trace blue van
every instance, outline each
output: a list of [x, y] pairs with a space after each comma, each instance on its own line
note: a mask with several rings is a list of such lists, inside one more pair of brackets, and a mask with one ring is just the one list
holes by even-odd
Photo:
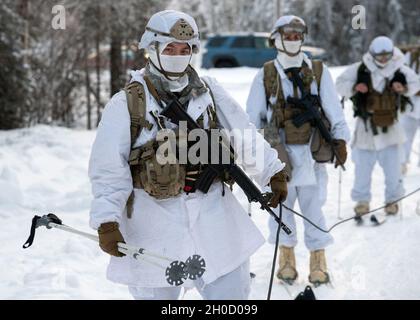
[[[217, 34], [209, 37], [205, 47], [202, 59], [202, 68], [228, 68], [245, 66], [249, 67], [260, 68], [264, 65], [264, 63], [275, 58], [277, 54], [277, 50], [269, 46], [269, 33], [252, 33], [250, 34]], [[302, 50], [311, 57], [317, 59], [326, 60], [326, 54], [325, 50], [319, 48], [303, 46]]]

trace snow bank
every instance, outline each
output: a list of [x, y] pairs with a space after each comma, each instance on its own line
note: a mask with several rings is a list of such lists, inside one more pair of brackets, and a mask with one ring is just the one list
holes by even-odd
[[95, 133], [44, 126], [38, 126], [34, 128], [0, 132], [0, 240], [3, 245], [0, 258], [0, 299], [98, 299], [119, 298], [124, 299], [130, 297], [125, 287], [112, 284], [105, 280], [105, 267], [109, 258], [100, 251], [95, 243], [57, 230], [39, 230], [33, 247], [23, 251], [22, 246], [29, 234], [30, 223], [33, 216], [54, 212], [70, 225], [88, 232], [88, 212], [91, 200], [90, 187], [87, 175], [88, 160]]

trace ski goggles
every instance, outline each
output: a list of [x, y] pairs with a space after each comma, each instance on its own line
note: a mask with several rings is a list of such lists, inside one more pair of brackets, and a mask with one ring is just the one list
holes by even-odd
[[298, 40], [303, 41], [304, 39], [304, 34], [299, 32], [290, 32], [288, 33], [282, 33], [281, 35], [283, 40], [286, 41], [296, 41]]
[[292, 22], [286, 25], [279, 28], [278, 27], [278, 32], [281, 33], [295, 33], [306, 34], [308, 31], [307, 26], [298, 21], [292, 21]]
[[383, 63], [385, 63], [391, 60], [393, 56], [393, 52], [381, 52], [383, 53], [372, 54], [373, 58], [377, 61]]

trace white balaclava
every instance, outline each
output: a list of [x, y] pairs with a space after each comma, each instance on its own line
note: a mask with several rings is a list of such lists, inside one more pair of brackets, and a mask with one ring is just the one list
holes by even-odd
[[301, 49], [303, 44], [303, 40], [293, 41], [288, 41], [283, 39], [283, 33], [289, 31], [296, 31], [302, 33], [303, 37], [307, 32], [307, 28], [305, 22], [300, 18], [296, 16], [291, 15], [287, 15], [280, 18], [276, 22], [271, 34], [270, 38], [279, 52], [278, 53], [277, 59], [284, 69], [287, 69], [293, 67], [300, 67], [304, 59], [304, 55]]
[[[396, 47], [395, 48], [392, 40], [386, 37], [381, 36], [374, 39], [371, 44], [369, 50], [363, 57], [363, 62], [371, 72], [372, 84], [375, 89], [379, 91], [382, 91], [386, 84], [386, 79], [391, 79], [397, 70], [403, 66], [405, 62], [405, 58], [402, 52]], [[378, 61], [374, 58], [379, 55], [388, 55], [389, 60], [385, 63]]]
[[168, 83], [170, 91], [175, 92], [180, 92], [188, 85], [189, 81], [188, 76], [185, 72], [192, 58], [192, 54], [188, 55], [180, 55], [176, 56], [168, 55], [163, 55], [162, 53], [170, 42], [158, 47], [159, 51], [159, 56], [155, 47], [150, 48], [148, 52], [150, 61], [150, 71], [155, 74], [159, 76]]
[[[186, 73], [189, 64], [193, 53], [198, 53], [200, 47], [200, 43], [197, 24], [192, 17], [182, 12], [171, 10], [166, 10], [154, 14], [147, 23], [146, 30], [142, 36], [139, 45], [139, 49], [146, 49], [150, 56], [149, 60], [152, 67], [151, 71], [157, 71], [163, 78], [169, 82], [170, 86], [175, 90], [181, 85], [185, 87], [188, 80]], [[161, 55], [167, 45], [174, 42], [177, 43], [187, 43], [191, 49], [191, 54], [174, 56], [166, 55]]]
[[[174, 73], [183, 74], [187, 68], [191, 60], [192, 56], [192, 50], [190, 55], [175, 55], [177, 56], [169, 55], [163, 55], [162, 53], [165, 49], [171, 42], [159, 46], [159, 53], [156, 52], [156, 48], [152, 47], [149, 52], [150, 59], [154, 66], [165, 71], [169, 73]], [[178, 77], [169, 77], [175, 79]], [[160, 62], [159, 60], [160, 57]]]
[[[369, 53], [372, 57], [376, 65], [380, 68], [385, 68], [391, 60], [394, 53], [394, 45], [393, 41], [389, 38], [384, 36], [380, 36], [380, 37], [375, 38], [372, 42], [369, 48]], [[386, 62], [381, 62], [377, 60], [376, 59], [377, 56], [382, 55], [387, 55], [388, 54], [390, 59]]]

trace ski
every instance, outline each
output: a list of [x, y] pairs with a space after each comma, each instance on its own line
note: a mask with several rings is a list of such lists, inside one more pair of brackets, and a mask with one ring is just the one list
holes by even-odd
[[298, 296], [293, 300], [308, 300], [306, 301], [313, 300], [317, 300], [314, 292], [312, 286], [308, 285], [304, 288], [306, 289], [298, 294]]
[[[294, 300], [301, 290], [302, 283], [298, 283], [296, 280], [293, 282], [281, 280], [279, 280], [279, 283], [281, 287], [283, 287], [290, 298], [292, 300]], [[290, 290], [293, 288], [298, 288], [295, 290]]]
[[[387, 216], [384, 214], [372, 214], [369, 219], [370, 223], [370, 226], [375, 226], [373, 227], [379, 226], [385, 223], [387, 219]], [[361, 227], [365, 225], [364, 220], [362, 217], [355, 217], [356, 226]]]
[[[279, 283], [284, 289], [292, 301], [293, 300], [316, 300], [314, 292], [316, 288], [322, 286], [322, 284], [318, 285], [313, 284], [306, 280], [301, 280], [297, 279], [293, 281], [279, 280]], [[330, 284], [332, 286], [329, 281], [326, 285]]]
[[284, 289], [291, 300], [316, 300], [317, 292], [325, 295], [325, 291], [322, 288], [333, 289], [335, 288], [330, 280], [328, 283], [320, 284], [314, 284], [307, 281], [299, 282], [295, 281], [295, 282], [291, 284], [287, 282], [280, 280], [280, 284]]
[[375, 226], [379, 226], [386, 222], [387, 218], [385, 214], [377, 214], [379, 215], [372, 214], [370, 218], [370, 220], [374, 227]]
[[364, 222], [362, 217], [360, 216], [356, 217], [353, 219], [356, 221], [356, 225], [358, 226], [362, 226]]

